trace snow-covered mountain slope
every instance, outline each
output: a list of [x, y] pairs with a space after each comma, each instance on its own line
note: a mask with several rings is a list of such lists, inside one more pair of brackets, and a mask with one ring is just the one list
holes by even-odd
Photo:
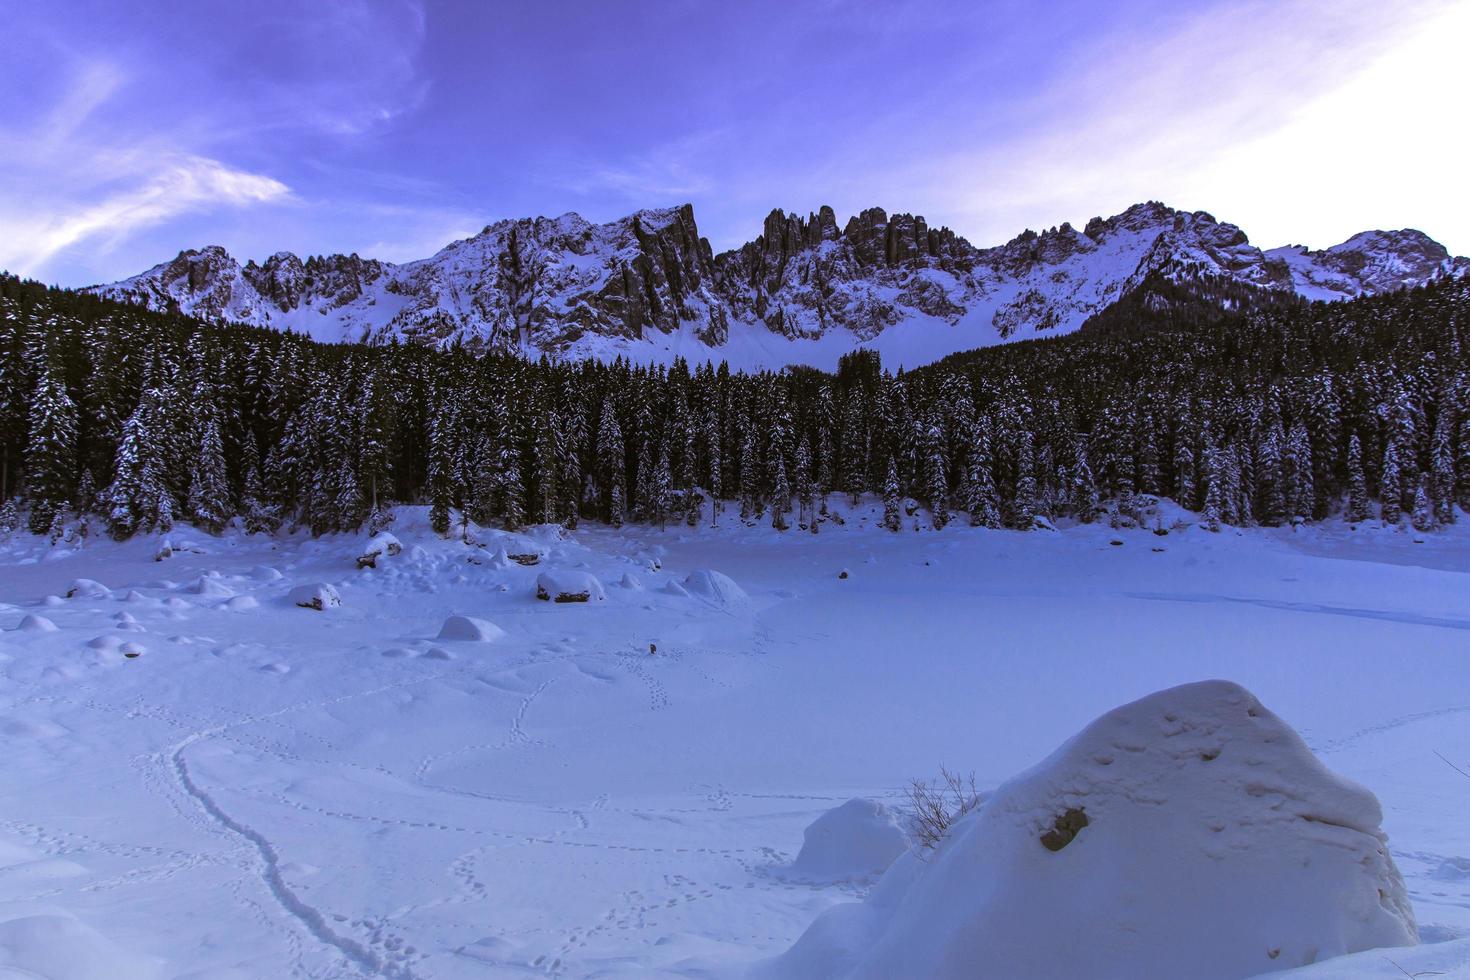
[[575, 357], [624, 357], [647, 362], [726, 360], [741, 367], [777, 367], [797, 362], [826, 367], [857, 346], [876, 348], [892, 363], [915, 366], [960, 350], [1074, 330], [1152, 277], [1220, 286], [1331, 301], [1411, 286], [1470, 267], [1419, 231], [1368, 231], [1321, 252], [1295, 245], [1262, 252], [1239, 228], [1201, 212], [1184, 212], [1150, 201], [1077, 230], [1068, 223], [1041, 233], [1028, 230], [1004, 245], [980, 250], [947, 228], [930, 228], [923, 217], [868, 208], [841, 227], [828, 206], [806, 217], [773, 210], [755, 241], [716, 256], [699, 233], [692, 206], [643, 211], [599, 226], [576, 215], [500, 221], [428, 258], [399, 265], [341, 255], [302, 259], [285, 252], [243, 266], [219, 246], [188, 251], [131, 279], [93, 289], [100, 294], [211, 318], [296, 330], [326, 341], [403, 339]]

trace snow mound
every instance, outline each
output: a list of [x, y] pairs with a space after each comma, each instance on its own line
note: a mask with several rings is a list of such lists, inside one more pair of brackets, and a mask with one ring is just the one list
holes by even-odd
[[21, 619], [17, 627], [18, 630], [30, 632], [51, 632], [59, 630], [56, 624], [46, 617], [33, 614], [28, 614]]
[[53, 914], [37, 914], [0, 922], [0, 976], [43, 977], [49, 980], [93, 980], [102, 976], [114, 980], [152, 980], [163, 975], [158, 961], [123, 950], [95, 930], [69, 915]]
[[687, 598], [691, 595], [680, 583], [671, 578], [667, 582], [660, 591], [666, 594], [683, 598]]
[[575, 570], [558, 570], [539, 573], [536, 580], [536, 597], [544, 601], [554, 601], [558, 603], [576, 603], [606, 600], [606, 595], [602, 583], [594, 576], [587, 572]]
[[459, 615], [452, 615], [446, 619], [436, 639], [446, 641], [490, 642], [499, 639], [505, 635], [501, 628], [487, 620]]
[[251, 576], [258, 581], [267, 582], [280, 580], [283, 576], [282, 573], [276, 568], [266, 565], [255, 565], [251, 571]]
[[288, 595], [288, 601], [293, 605], [320, 611], [341, 606], [341, 597], [332, 585], [324, 583], [296, 585]]
[[248, 611], [258, 608], [259, 604], [257, 600], [252, 596], [236, 596], [228, 600], [225, 604], [226, 608], [232, 611]]
[[805, 879], [823, 881], [847, 880], [881, 874], [901, 855], [908, 850], [909, 841], [895, 812], [878, 801], [855, 798], [825, 813], [805, 829], [803, 846], [789, 870], [795, 875]]
[[639, 579], [631, 574], [625, 572], [622, 576], [618, 583], [619, 587], [632, 591], [643, 591], [644, 587]]
[[923, 860], [910, 853], [897, 860], [864, 904], [838, 906], [823, 914], [786, 954], [758, 968], [767, 977], [1055, 977], [1123, 978], [1177, 976], [1205, 980], [1243, 978], [1376, 947], [1414, 945], [1418, 935], [1402, 879], [1386, 849], [1379, 804], [1372, 793], [1327, 771], [1296, 733], [1245, 690], [1226, 681], [1206, 681], [1162, 691], [1104, 714], [1032, 769], [1001, 786], [979, 809], [956, 823], [948, 840]]
[[687, 592], [723, 609], [742, 609], [748, 607], [750, 599], [747, 593], [729, 577], [717, 571], [704, 569], [691, 572], [683, 581], [683, 587]]
[[111, 597], [112, 593], [110, 589], [95, 580], [80, 578], [73, 581], [66, 592], [66, 598], [78, 598], [105, 599]]
[[235, 596], [235, 592], [227, 586], [216, 577], [206, 575], [199, 578], [188, 587], [188, 591], [193, 594], [208, 598], [217, 598], [226, 599]]

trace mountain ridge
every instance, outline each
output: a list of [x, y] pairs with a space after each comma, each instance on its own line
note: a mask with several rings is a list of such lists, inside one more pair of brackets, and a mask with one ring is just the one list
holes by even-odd
[[777, 367], [801, 362], [824, 367], [857, 346], [879, 347], [888, 359], [913, 366], [960, 350], [1074, 331], [1159, 275], [1215, 295], [1221, 281], [1241, 287], [1242, 297], [1293, 294], [1309, 300], [1334, 300], [1390, 291], [1465, 272], [1470, 263], [1415, 229], [1365, 231], [1325, 250], [1292, 245], [1262, 251], [1234, 224], [1148, 200], [1109, 218], [1094, 217], [1080, 231], [1068, 222], [1039, 232], [1028, 229], [1003, 244], [980, 249], [946, 226], [930, 227], [922, 215], [868, 207], [840, 225], [829, 205], [805, 215], [772, 209], [755, 240], [717, 255], [699, 233], [692, 204], [641, 210], [599, 225], [571, 212], [552, 218], [501, 219], [423, 259], [395, 264], [351, 254], [306, 257], [283, 251], [243, 265], [219, 245], [189, 250], [134, 277], [88, 291], [158, 309], [175, 309], [208, 319], [296, 330], [327, 341], [448, 343], [566, 357], [727, 360], [738, 366]]

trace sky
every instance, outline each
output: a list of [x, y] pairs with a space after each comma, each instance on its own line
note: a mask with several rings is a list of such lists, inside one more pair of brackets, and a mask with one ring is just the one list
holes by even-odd
[[1463, 189], [1470, 130], [1462, 124], [1463, 42], [1470, 37], [1470, 0], [1114, 0], [938, 2], [934, 0], [618, 0], [339, 0], [0, 1], [0, 268], [71, 287], [120, 279], [193, 247], [220, 243], [243, 261], [285, 249], [304, 255], [343, 251], [397, 262], [426, 256], [500, 218], [575, 212], [597, 221], [687, 201], [717, 252], [754, 238], [772, 207], [806, 213], [828, 203], [844, 218], [870, 205], [923, 214], [981, 246], [1154, 199], [1239, 224], [1256, 244], [1327, 247], [1367, 228], [1419, 227], [1458, 254], [1470, 251], [1470, 196]]

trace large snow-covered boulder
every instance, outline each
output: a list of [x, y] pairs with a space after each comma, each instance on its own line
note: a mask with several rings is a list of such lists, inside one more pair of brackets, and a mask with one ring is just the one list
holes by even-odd
[[320, 611], [341, 606], [341, 598], [334, 587], [326, 583], [301, 584], [293, 588], [288, 595], [288, 601], [293, 605]]
[[446, 619], [436, 639], [443, 641], [490, 642], [499, 639], [505, 635], [501, 628], [488, 620], [460, 615], [452, 615]]
[[379, 559], [383, 557], [395, 557], [402, 553], [402, 545], [397, 537], [386, 531], [381, 531], [370, 538], [362, 553], [357, 559], [357, 568], [375, 568]]
[[794, 876], [815, 881], [835, 881], [862, 878], [882, 873], [909, 848], [909, 841], [895, 812], [880, 802], [856, 797], [825, 813], [805, 829], [803, 846], [789, 870]]
[[757, 968], [758, 975], [785, 978], [1016, 978], [1085, 977], [1103, 980], [1157, 977], [1233, 980], [1371, 948], [1415, 944], [1417, 931], [1402, 879], [1387, 851], [1378, 802], [1370, 791], [1334, 775], [1317, 760], [1296, 732], [1236, 684], [1210, 680], [1159, 692], [1105, 714], [1035, 767], [1001, 786], [978, 810], [956, 822], [948, 839], [922, 859], [911, 853], [898, 859], [865, 902], [828, 909], [787, 954]]
[[693, 571], [683, 580], [683, 587], [688, 593], [722, 609], [739, 610], [747, 608], [750, 603], [749, 595], [729, 577], [718, 571], [702, 569]]
[[606, 600], [606, 594], [602, 584], [595, 576], [581, 570], [556, 570], [539, 573], [536, 582], [536, 597], [544, 601], [553, 601], [559, 603], [576, 603]]

